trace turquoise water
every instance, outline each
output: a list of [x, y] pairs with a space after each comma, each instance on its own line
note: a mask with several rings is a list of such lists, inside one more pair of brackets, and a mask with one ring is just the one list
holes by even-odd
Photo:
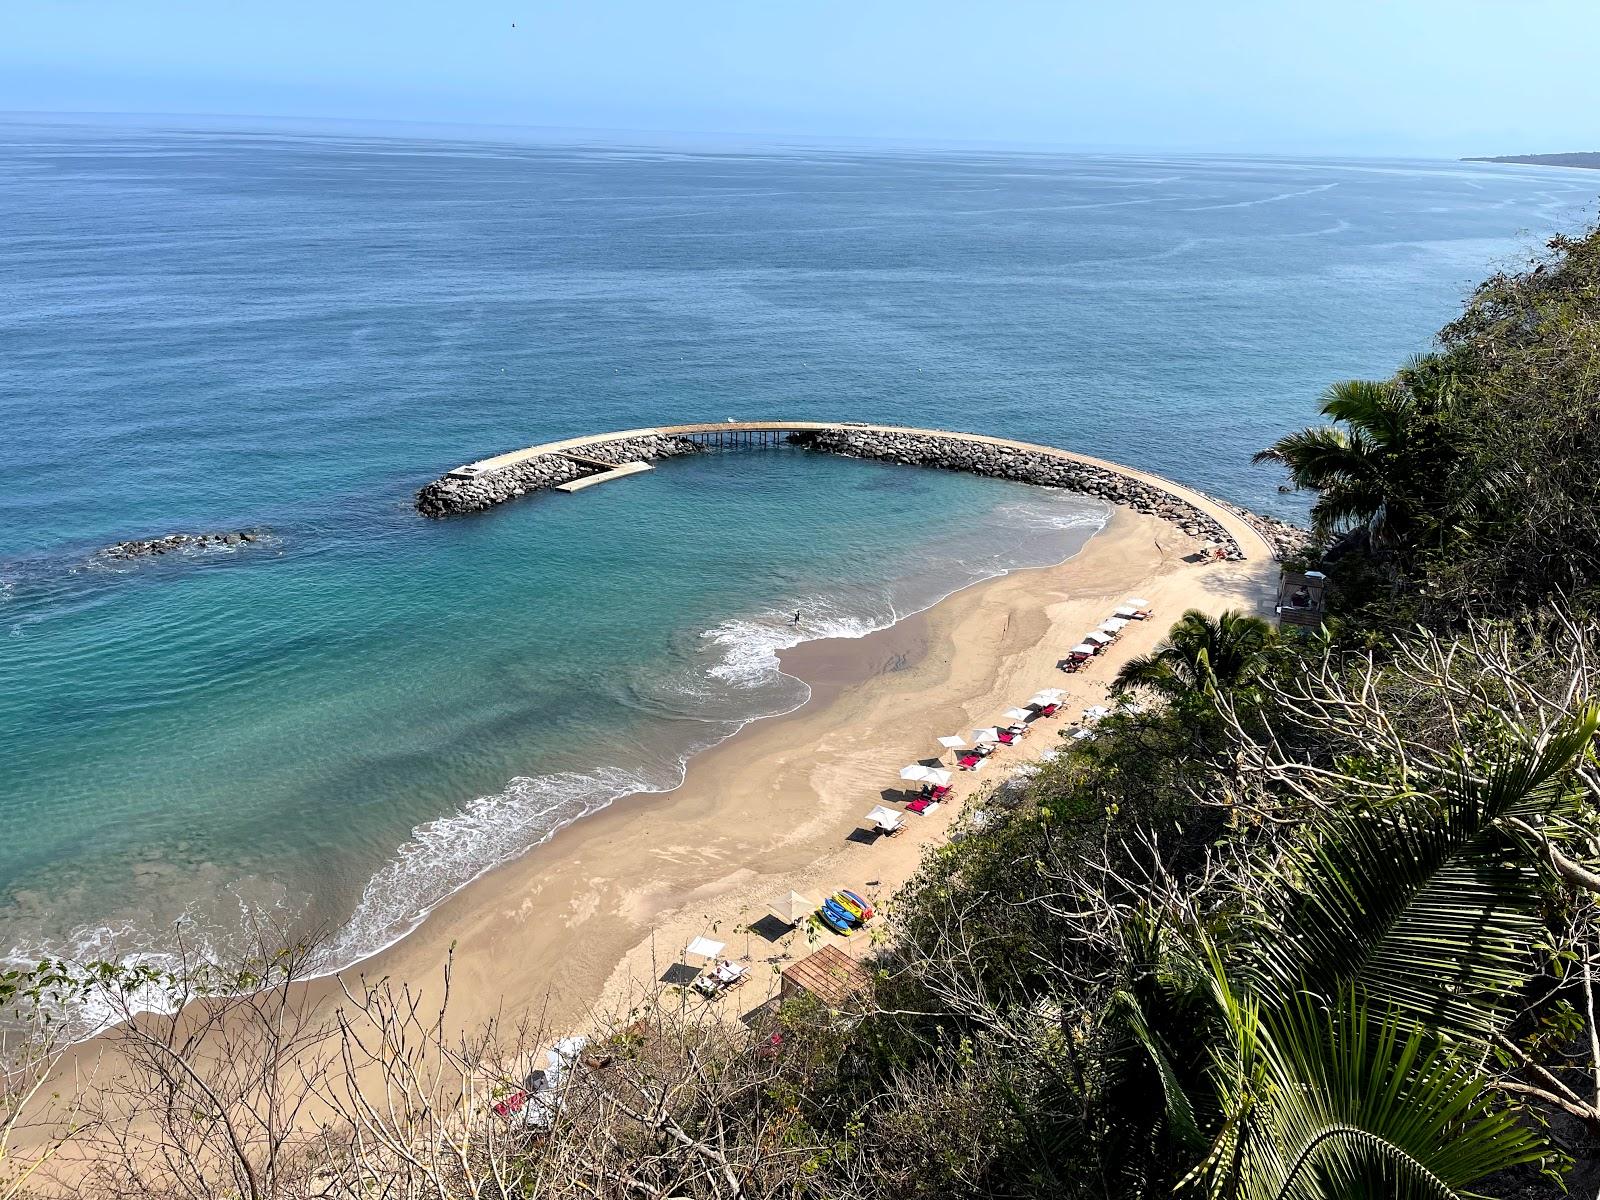
[[[1327, 380], [1387, 371], [1453, 313], [1472, 280], [1583, 215], [1595, 175], [1440, 163], [1055, 156], [756, 147], [444, 142], [390, 135], [10, 122], [0, 133], [0, 817], [0, 952], [157, 953], [178, 918], [223, 947], [247, 910], [332, 928], [340, 962], [391, 941], [454, 887], [619, 793], [673, 787], [685, 758], [751, 719], [799, 704], [805, 691], [774, 666], [796, 606], [809, 636], [875, 629], [971, 580], [1068, 556], [1104, 516], [1082, 500], [998, 483], [782, 452], [687, 460], [579, 495], [538, 497], [465, 521], [424, 522], [408, 508], [413, 489], [446, 467], [507, 448], [579, 432], [724, 416], [864, 419], [963, 428], [1053, 442], [1153, 469], [1264, 510], [1298, 510], [1248, 454], [1311, 414]], [[115, 569], [91, 563], [93, 549], [124, 537], [265, 524], [269, 545]]]

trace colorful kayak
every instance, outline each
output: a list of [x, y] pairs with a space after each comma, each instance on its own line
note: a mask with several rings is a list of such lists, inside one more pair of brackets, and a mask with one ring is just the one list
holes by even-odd
[[836, 895], [841, 899], [841, 904], [848, 909], [853, 909], [858, 912], [863, 922], [871, 919], [875, 913], [872, 905], [853, 891], [841, 889]]
[[818, 912], [824, 923], [837, 932], [846, 935], [850, 934], [858, 921], [831, 897], [824, 901]]

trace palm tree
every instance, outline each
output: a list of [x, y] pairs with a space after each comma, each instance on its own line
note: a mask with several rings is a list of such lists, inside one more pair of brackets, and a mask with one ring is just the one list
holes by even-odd
[[1166, 639], [1151, 653], [1127, 661], [1110, 685], [1114, 695], [1139, 687], [1175, 701], [1200, 694], [1211, 699], [1246, 689], [1265, 671], [1276, 634], [1265, 620], [1230, 609], [1214, 618], [1198, 609], [1191, 609], [1171, 628]]
[[[1509, 1001], [1534, 973], [1533, 948], [1543, 934], [1541, 911], [1550, 885], [1574, 879], [1551, 835], [1584, 814], [1584, 794], [1572, 781], [1600, 726], [1600, 707], [1589, 705], [1537, 738], [1512, 727], [1507, 748], [1475, 757], [1461, 751], [1447, 769], [1425, 770], [1386, 803], [1323, 820], [1301, 852], [1283, 865], [1259, 912], [1260, 929], [1229, 964], [1208, 944], [1220, 1030], [1211, 1072], [1219, 1120], [1209, 1152], [1185, 1182], [1231, 1200], [1389, 1195], [1451, 1197], [1486, 1173], [1540, 1157], [1541, 1140], [1493, 1101], [1496, 1087], [1482, 1068], [1488, 1047], [1517, 1058], [1517, 1046], [1503, 1036]], [[1520, 1083], [1517, 1088], [1600, 1124], [1600, 1109]]]
[[1390, 381], [1349, 380], [1332, 385], [1322, 397], [1321, 412], [1335, 424], [1309, 427], [1285, 436], [1253, 457], [1255, 462], [1279, 462], [1286, 466], [1296, 487], [1320, 493], [1311, 512], [1315, 533], [1325, 538], [1364, 528], [1377, 546], [1395, 546], [1413, 537], [1427, 516], [1441, 508], [1442, 485], [1454, 455], [1440, 420], [1454, 404], [1453, 378], [1440, 358], [1413, 359]]

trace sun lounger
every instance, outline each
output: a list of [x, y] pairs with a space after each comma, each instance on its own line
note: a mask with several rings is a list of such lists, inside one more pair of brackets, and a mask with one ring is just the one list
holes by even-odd
[[982, 756], [975, 754], [969, 754], [963, 756], [958, 763], [960, 768], [966, 770], [972, 770], [976, 765], [980, 763]]
[[1059, 710], [1059, 705], [1055, 704], [1049, 704], [1039, 709], [1037, 714], [1041, 717], [1054, 717]]
[[707, 973], [695, 982], [695, 988], [703, 994], [712, 997], [742, 985], [747, 980], [750, 970], [748, 966], [723, 959], [712, 971]]
[[937, 801], [941, 800], [949, 793], [951, 789], [950, 785], [942, 785], [933, 788], [930, 793], [928, 798], [933, 801]]
[[909, 804], [907, 811], [920, 815], [926, 815], [936, 810], [941, 806], [938, 801], [930, 799], [920, 799]]

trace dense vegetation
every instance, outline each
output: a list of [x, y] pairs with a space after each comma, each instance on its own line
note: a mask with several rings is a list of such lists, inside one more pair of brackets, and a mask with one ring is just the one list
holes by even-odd
[[[1313, 558], [1332, 578], [1330, 619], [1317, 636], [1283, 635], [1246, 614], [1184, 614], [1155, 653], [1127, 665], [1113, 686], [1120, 705], [1093, 738], [981, 798], [888, 909], [894, 937], [878, 949], [874, 1003], [844, 1016], [792, 1003], [749, 1032], [655, 1010], [608, 1039], [604, 1064], [573, 1083], [549, 1130], [531, 1139], [482, 1114], [487, 1065], [516, 1058], [499, 1030], [472, 1044], [448, 1044], [429, 1014], [380, 988], [353, 997], [334, 1041], [313, 1039], [289, 997], [297, 956], [265, 956], [252, 980], [277, 982], [282, 1003], [245, 1008], [229, 985], [201, 991], [232, 1029], [228, 1052], [193, 1066], [194, 1025], [149, 1020], [126, 1044], [140, 1103], [85, 1110], [83, 1125], [116, 1132], [98, 1194], [431, 1196], [1112, 1197], [1173, 1194], [1232, 1198], [1593, 1194], [1600, 1138], [1600, 1029], [1595, 1015], [1600, 838], [1595, 592], [1600, 570], [1600, 234], [1591, 232], [1483, 285], [1428, 355], [1401, 366], [1392, 380], [1336, 383], [1324, 399], [1327, 425], [1287, 435], [1264, 454], [1315, 494]], [[141, 1176], [127, 1147], [183, 1146]], [[290, 1136], [282, 1112], [319, 1113], [316, 1138]], [[384, 1099], [370, 1104], [347, 1090], [352, 1073]], [[292, 1062], [305, 1086], [268, 1085]]]

